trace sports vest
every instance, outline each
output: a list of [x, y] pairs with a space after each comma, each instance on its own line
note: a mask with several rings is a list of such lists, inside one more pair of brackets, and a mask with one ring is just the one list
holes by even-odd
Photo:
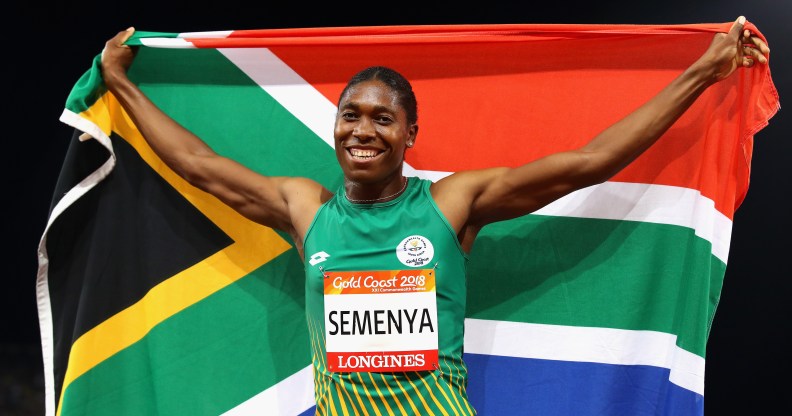
[[304, 242], [306, 286], [306, 311], [312, 350], [317, 413], [362, 414], [392, 413], [399, 414], [476, 414], [466, 399], [467, 369], [462, 359], [466, 294], [466, 273], [467, 257], [460, 246], [455, 233], [432, 199], [429, 189], [431, 181], [411, 176], [404, 192], [389, 202], [363, 204], [349, 202], [342, 186], [334, 197], [321, 206], [306, 234]]

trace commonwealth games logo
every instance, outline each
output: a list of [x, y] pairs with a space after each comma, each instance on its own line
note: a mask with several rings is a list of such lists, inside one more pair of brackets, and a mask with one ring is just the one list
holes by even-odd
[[430, 262], [434, 255], [434, 251], [432, 243], [425, 237], [418, 235], [413, 235], [402, 240], [396, 248], [397, 257], [402, 264], [411, 267], [420, 267], [424, 266]]

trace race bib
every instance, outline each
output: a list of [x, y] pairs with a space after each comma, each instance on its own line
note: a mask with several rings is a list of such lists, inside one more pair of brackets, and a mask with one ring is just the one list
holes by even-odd
[[435, 282], [435, 271], [431, 269], [412, 270], [356, 271], [324, 272], [324, 304], [327, 365], [329, 370], [336, 372], [380, 371], [384, 372], [430, 370], [437, 368], [438, 358], [438, 330]]

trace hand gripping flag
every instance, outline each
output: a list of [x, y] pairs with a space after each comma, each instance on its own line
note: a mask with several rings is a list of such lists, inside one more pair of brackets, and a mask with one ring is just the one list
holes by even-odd
[[[471, 253], [464, 357], [470, 368], [468, 395], [479, 414], [598, 415], [648, 414], [703, 415], [706, 343], [720, 294], [727, 262], [733, 218], [748, 189], [753, 139], [780, 107], [768, 66], [757, 64], [708, 89], [658, 143], [608, 182], [577, 191], [528, 216], [485, 226]], [[101, 83], [97, 58], [69, 95], [61, 120], [75, 129], [54, 194], [49, 221], [40, 242], [37, 285], [48, 415], [294, 415], [314, 412], [310, 349], [305, 321], [302, 264], [288, 235], [253, 223], [175, 175], [149, 148], [132, 122]], [[577, 147], [648, 100], [702, 54], [717, 31], [727, 31], [731, 23], [658, 26], [636, 25], [468, 25], [351, 27], [184, 33], [137, 32], [129, 43], [141, 46], [129, 76], [161, 109], [222, 153], [265, 175], [308, 176], [334, 191], [343, 180], [334, 155], [332, 133], [337, 99], [349, 76], [369, 65], [391, 66], [412, 81], [419, 100], [420, 139], [407, 155], [405, 174], [436, 180], [455, 171], [496, 166], [517, 166], [556, 151]]]

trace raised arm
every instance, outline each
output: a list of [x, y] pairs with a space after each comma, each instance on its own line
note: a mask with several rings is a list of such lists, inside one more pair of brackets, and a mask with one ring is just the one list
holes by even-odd
[[642, 106], [595, 137], [581, 148], [548, 156], [517, 168], [499, 168], [462, 172], [449, 176], [435, 184], [433, 192], [440, 206], [460, 233], [461, 240], [465, 241], [465, 235], [475, 234], [480, 227], [492, 222], [512, 218], [530, 213], [565, 195], [582, 188], [606, 181], [634, 160], [654, 143], [691, 105], [708, 87], [728, 77], [739, 67], [752, 67], [755, 61], [765, 64], [769, 49], [764, 42], [744, 29], [745, 18], [740, 16], [727, 33], [719, 33], [715, 35], [709, 47], [702, 56], [660, 92]]
[[157, 155], [172, 169], [191, 184], [213, 195], [246, 217], [261, 224], [283, 230], [301, 239], [321, 201], [327, 197], [328, 192], [318, 183], [305, 178], [267, 177], [215, 152], [198, 137], [186, 129], [159, 109], [137, 86], [128, 79], [126, 72], [134, 60], [135, 50], [124, 44], [135, 31], [131, 28], [119, 33], [107, 42], [102, 53], [102, 73], [106, 86], [118, 100]]

